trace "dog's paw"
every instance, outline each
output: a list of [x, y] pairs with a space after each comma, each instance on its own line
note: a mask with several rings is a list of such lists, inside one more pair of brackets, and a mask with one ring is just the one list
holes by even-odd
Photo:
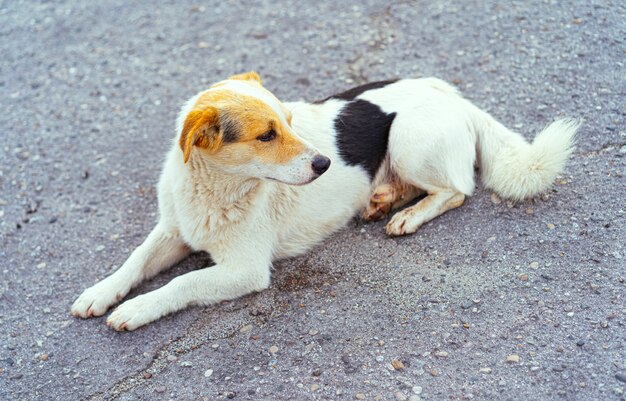
[[101, 316], [113, 305], [119, 302], [127, 292], [112, 280], [106, 279], [87, 289], [76, 299], [71, 308], [71, 313], [73, 316], [85, 318]]
[[161, 316], [158, 302], [153, 302], [149, 294], [144, 294], [125, 302], [116, 308], [107, 319], [107, 325], [112, 328], [118, 331], [131, 331], [157, 319]]
[[389, 236], [400, 236], [416, 232], [420, 225], [419, 221], [411, 212], [410, 208], [399, 212], [394, 215], [386, 227], [386, 231]]
[[390, 183], [386, 183], [388, 184], [383, 184], [376, 187], [370, 197], [370, 202], [377, 204], [391, 204], [397, 200], [399, 196], [399, 190], [398, 186]]
[[367, 221], [376, 221], [385, 218], [392, 209], [392, 205], [395, 200], [396, 193], [394, 185], [388, 184], [384, 184], [378, 186], [371, 195], [370, 198], [369, 204], [363, 212], [362, 217]]
[[370, 202], [370, 203], [363, 212], [362, 217], [367, 221], [377, 221], [385, 218], [391, 209], [391, 203], [376, 203]]

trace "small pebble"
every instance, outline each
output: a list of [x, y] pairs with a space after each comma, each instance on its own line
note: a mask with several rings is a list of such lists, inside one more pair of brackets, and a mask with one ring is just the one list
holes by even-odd
[[430, 371], [429, 369], [429, 374], [431, 374], [431, 376], [436, 377], [440, 375], [439, 371], [436, 369], [431, 369]]
[[46, 268], [47, 264], [44, 262], [42, 262], [36, 265], [37, 269], [42, 269]]
[[146, 379], [146, 380], [151, 378], [152, 376], [152, 374], [148, 372], [144, 372], [143, 374], [143, 378]]
[[421, 394], [423, 390], [421, 386], [413, 386], [412, 388], [412, 392], [417, 395], [419, 395]]
[[193, 365], [193, 363], [189, 361], [184, 361], [179, 364], [183, 367], [192, 367]]
[[404, 368], [405, 367], [402, 361], [398, 360], [392, 360], [391, 364], [394, 369], [396, 370], [400, 370]]
[[312, 329], [309, 331], [309, 335], [313, 336], [318, 334], [320, 332], [316, 331], [318, 330]]
[[441, 358], [447, 358], [448, 356], [448, 352], [444, 351], [437, 351], [436, 353], [435, 351], [435, 356]]
[[168, 355], [166, 359], [168, 360], [166, 361], [173, 362], [177, 360], [177, 357], [173, 355]]
[[485, 368], [480, 368], [479, 371], [480, 373], [489, 374], [492, 372], [492, 369], [488, 367], [483, 367]]
[[410, 396], [409, 401], [421, 401], [421, 397], [420, 397], [417, 395], [411, 395], [411, 398]]
[[513, 354], [508, 356], [507, 355], [506, 362], [511, 363], [519, 363], [520, 359], [519, 355]]
[[539, 263], [535, 261], [536, 262], [531, 262], [529, 265], [530, 268], [533, 269], [537, 269], [539, 265]]
[[42, 361], [48, 361], [49, 357], [49, 355], [45, 353], [38, 355], [38, 359]]
[[366, 398], [365, 394], [361, 393], [357, 393], [356, 395], [355, 393], [355, 399], [360, 400], [364, 400]]
[[585, 342], [584, 340], [580, 340], [576, 342], [577, 346], [581, 347], [584, 346]]
[[527, 274], [521, 274], [517, 277], [522, 281], [528, 281], [529, 278]]
[[547, 226], [547, 228], [551, 230], [555, 229], [555, 225], [551, 223], [548, 223]]
[[313, 392], [317, 391], [320, 387], [319, 385], [314, 383], [314, 384], [311, 385], [310, 390]]
[[619, 381], [626, 383], [626, 373], [617, 373], [616, 375], [615, 373], [615, 378]]
[[251, 331], [253, 327], [251, 324], [249, 324], [241, 327], [239, 331], [242, 333], [245, 333]]
[[269, 348], [269, 353], [274, 354], [278, 352], [279, 350], [278, 346], [274, 345]]
[[525, 211], [526, 214], [531, 215], [535, 212], [534, 211], [532, 208], [527, 208]]
[[212, 376], [213, 372], [213, 369], [207, 369], [204, 373], [204, 377], [208, 378]]
[[405, 401], [407, 400], [407, 396], [403, 393], [401, 391], [397, 391], [395, 394], [395, 396], [396, 400], [401, 401]]
[[500, 204], [502, 201], [500, 197], [495, 193], [492, 193], [491, 196], [491, 202], [495, 204]]
[[155, 392], [160, 393], [162, 393], [166, 391], [166, 387], [162, 385], [160, 385], [155, 387]]

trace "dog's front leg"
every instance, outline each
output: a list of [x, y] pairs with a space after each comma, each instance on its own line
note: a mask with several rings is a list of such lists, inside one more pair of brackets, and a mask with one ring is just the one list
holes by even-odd
[[246, 264], [234, 265], [228, 265], [220, 264], [185, 274], [174, 279], [166, 285], [156, 290], [127, 301], [114, 310], [107, 320], [107, 325], [117, 330], [133, 330], [166, 315], [193, 305], [208, 305], [217, 303], [224, 300], [234, 299], [247, 294], [265, 289], [270, 285], [270, 260], [263, 262], [248, 260]]
[[140, 246], [133, 252], [121, 268], [108, 277], [84, 291], [72, 306], [71, 311], [72, 315], [85, 318], [102, 315], [113, 305], [120, 301], [128, 292], [142, 281], [154, 276], [164, 269], [169, 267], [181, 260], [190, 253], [190, 249], [185, 245], [176, 232], [159, 223]]

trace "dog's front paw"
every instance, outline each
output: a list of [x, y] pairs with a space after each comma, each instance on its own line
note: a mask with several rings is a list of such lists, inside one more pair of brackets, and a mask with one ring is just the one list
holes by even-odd
[[157, 319], [162, 316], [158, 302], [154, 302], [149, 294], [144, 294], [125, 302], [116, 308], [107, 319], [107, 325], [112, 328], [118, 331], [122, 331], [126, 330], [131, 331]]
[[73, 304], [71, 308], [71, 315], [84, 318], [101, 316], [113, 305], [117, 303], [126, 294], [127, 290], [111, 279], [107, 278], [84, 291]]

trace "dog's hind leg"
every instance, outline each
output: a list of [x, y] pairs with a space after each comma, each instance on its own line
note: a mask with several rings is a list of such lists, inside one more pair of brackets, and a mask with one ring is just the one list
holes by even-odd
[[72, 315], [85, 318], [102, 315], [113, 305], [119, 302], [133, 288], [146, 279], [153, 277], [161, 271], [171, 266], [186, 257], [191, 251], [173, 230], [167, 229], [163, 224], [159, 223], [148, 236], [146, 240], [134, 251], [123, 265], [113, 274], [84, 291], [72, 306], [71, 311]]
[[474, 163], [476, 159], [475, 136], [469, 128], [465, 119], [456, 115], [463, 116], [464, 109], [455, 106], [454, 102], [447, 104], [445, 99], [439, 99], [444, 103], [440, 105], [436, 103], [417, 109], [412, 113], [399, 114], [392, 126], [389, 145], [390, 165], [394, 173], [404, 182], [426, 191], [427, 196], [416, 204], [396, 213], [387, 226], [387, 234], [392, 235], [401, 235], [413, 233], [423, 224], [451, 209], [461, 206], [467, 196], [471, 195], [474, 188]]
[[459, 207], [464, 203], [465, 197], [463, 193], [450, 189], [442, 189], [431, 192], [423, 199], [416, 204], [397, 213], [393, 217], [386, 227], [387, 234], [391, 236], [398, 236], [413, 233], [423, 224], [444, 213], [449, 210]]
[[391, 210], [400, 208], [413, 200], [424, 192], [418, 188], [412, 185], [400, 182], [399, 180], [394, 180], [389, 183], [379, 185], [375, 189], [370, 197], [370, 201], [363, 214], [363, 219], [370, 221], [375, 221], [386, 217]]

